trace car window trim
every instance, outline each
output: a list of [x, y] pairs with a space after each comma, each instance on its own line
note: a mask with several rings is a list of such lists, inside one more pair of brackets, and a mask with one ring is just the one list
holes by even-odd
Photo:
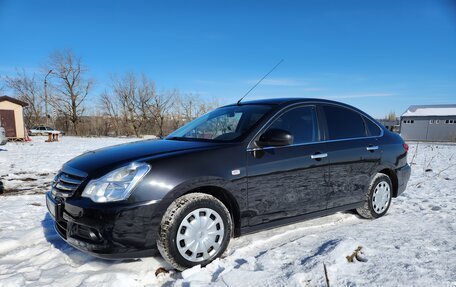
[[314, 104], [302, 104], [304, 105], [300, 105], [287, 109], [279, 114], [277, 114], [272, 122], [268, 123], [268, 125], [265, 129], [266, 132], [280, 117], [293, 110], [296, 109], [307, 107], [309, 107], [309, 106], [314, 108], [313, 110], [316, 122], [317, 134], [318, 141], [320, 141], [322, 137], [321, 136], [321, 135], [318, 116], [317, 111], [317, 106]]
[[367, 117], [363, 115], [362, 117], [365, 125], [366, 131], [367, 134], [371, 135], [371, 133], [366, 122], [367, 121], [369, 121], [375, 125], [380, 129], [381, 133], [384, 131], [374, 122], [374, 121]]
[[[313, 103], [293, 103], [295, 104], [288, 105], [282, 108], [273, 115], [261, 128], [249, 142], [247, 146], [247, 151], [254, 150], [262, 150], [270, 148], [266, 147], [261, 148], [257, 147], [251, 147], [251, 145], [255, 143], [255, 139], [259, 138], [259, 135], [266, 131], [278, 118], [287, 112], [294, 109], [304, 107], [310, 106], [314, 107], [315, 114], [315, 118], [317, 121], [318, 135], [319, 141], [315, 142], [321, 142], [322, 136], [320, 129], [320, 124], [318, 112], [318, 108], [317, 104]], [[287, 147], [292, 146], [299, 145], [301, 144], [294, 144], [290, 145], [287, 145]], [[274, 148], [279, 148], [278, 146]], [[303, 144], [305, 143], [300, 143]]]
[[[371, 117], [366, 114], [360, 112], [355, 109], [352, 108], [347, 106], [341, 105], [334, 103], [323, 103], [319, 105], [322, 109], [324, 105], [331, 106], [329, 105], [336, 106], [350, 110], [358, 114], [361, 118], [363, 122], [363, 124], [365, 128], [366, 136], [362, 137], [345, 138], [337, 139], [329, 140], [331, 139], [324, 140], [327, 141], [333, 141], [350, 140], [357, 139], [372, 138], [376, 138], [381, 137], [384, 135], [384, 131], [376, 122], [371, 119]], [[367, 126], [364, 118], [365, 118], [375, 124], [380, 130], [380, 135], [375, 136], [371, 136], [369, 135]], [[323, 117], [324, 117], [326, 124], [326, 130], [327, 128], [327, 122], [325, 113], [323, 111], [322, 116]]]
[[[380, 138], [384, 135], [384, 131], [376, 122], [371, 120], [375, 125], [380, 128], [380, 135], [376, 136], [367, 136], [361, 137], [347, 138], [337, 139], [329, 140], [331, 139], [326, 139], [327, 127], [325, 127], [325, 139], [321, 139], [321, 131], [319, 131], [320, 137], [320, 141], [310, 142], [306, 143], [294, 144], [284, 146], [274, 147], [252, 147], [252, 145], [255, 141], [259, 134], [261, 134], [266, 128], [270, 126], [271, 121], [275, 120], [279, 116], [283, 114], [282, 112], [292, 107], [315, 106], [317, 114], [317, 121], [321, 122], [320, 115], [326, 123], [326, 116], [322, 113], [318, 112], [323, 105], [330, 105], [337, 106], [348, 109], [359, 114], [362, 118], [364, 116], [370, 120], [370, 117], [350, 107], [349, 107], [335, 103], [305, 103], [307, 104], [299, 103], [295, 103], [282, 108], [275, 115], [269, 119], [250, 141], [247, 147], [246, 151], [250, 152], [253, 151], [273, 149], [289, 147], [294, 147], [298, 146], [314, 144], [335, 142], [362, 139]], [[320, 125], [317, 125], [320, 130]]]
[[328, 125], [329, 127], [328, 121], [324, 107], [326, 106], [335, 107], [341, 109], [349, 110], [350, 111], [357, 114], [361, 121], [363, 126], [364, 132], [364, 136], [358, 137], [347, 138], [333, 139], [336, 140], [345, 139], [360, 138], [364, 138], [369, 136], [369, 134], [367, 126], [364, 119], [364, 115], [358, 111], [349, 108], [341, 105], [336, 105], [331, 103], [327, 104], [325, 103], [320, 105], [320, 109], [322, 110], [322, 116], [325, 120], [325, 127], [324, 127], [326, 132], [325, 137], [325, 139], [331, 140], [329, 137], [329, 130]]

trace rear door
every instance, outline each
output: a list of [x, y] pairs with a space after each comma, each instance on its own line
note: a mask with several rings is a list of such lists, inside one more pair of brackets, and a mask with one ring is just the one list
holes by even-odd
[[[285, 130], [293, 134], [294, 140], [292, 145], [277, 147], [267, 147], [248, 151], [247, 157], [248, 193], [248, 200], [249, 208], [253, 213], [249, 221], [250, 225], [262, 224], [276, 220], [321, 210], [326, 208], [329, 189], [329, 171], [328, 160], [325, 156], [325, 151], [319, 142], [320, 136], [316, 113], [316, 107], [312, 105], [306, 105], [288, 109], [280, 114], [268, 125], [263, 129], [255, 139], [259, 138], [261, 134], [272, 128]], [[313, 158], [313, 154], [318, 156]]]
[[332, 208], [360, 202], [363, 201], [372, 175], [380, 162], [382, 151], [378, 144], [378, 138], [381, 131], [377, 126], [377, 131], [370, 131], [368, 127], [376, 124], [374, 123], [356, 111], [342, 106], [328, 104], [321, 107], [325, 129], [325, 150], [327, 150], [330, 167], [330, 191], [328, 201], [328, 208]]

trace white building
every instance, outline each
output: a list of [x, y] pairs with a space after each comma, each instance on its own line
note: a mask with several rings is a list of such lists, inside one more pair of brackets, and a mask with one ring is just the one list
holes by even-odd
[[456, 142], [456, 105], [413, 105], [408, 108], [406, 112], [401, 115], [401, 135], [405, 140], [426, 141], [449, 141]]

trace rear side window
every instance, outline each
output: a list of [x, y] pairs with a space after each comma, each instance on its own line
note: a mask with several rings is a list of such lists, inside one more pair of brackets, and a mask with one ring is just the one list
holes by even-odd
[[267, 129], [280, 129], [285, 130], [289, 132], [293, 135], [294, 139], [293, 144], [297, 144], [304, 143], [314, 142], [318, 140], [318, 128], [316, 118], [316, 112], [314, 106], [307, 106], [290, 109], [292, 110], [287, 111], [274, 121], [274, 123]]
[[356, 112], [343, 107], [331, 106], [323, 106], [323, 110], [326, 118], [329, 139], [331, 140], [349, 138], [366, 137], [366, 131], [363, 120], [360, 114]]
[[363, 117], [369, 134], [369, 136], [379, 136], [381, 133], [381, 131], [379, 127], [373, 122], [369, 119], [365, 117]]

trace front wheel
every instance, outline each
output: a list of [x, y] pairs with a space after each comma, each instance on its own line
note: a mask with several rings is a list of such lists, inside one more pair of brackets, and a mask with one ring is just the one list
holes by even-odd
[[386, 174], [378, 173], [374, 178], [371, 183], [369, 187], [363, 207], [357, 208], [356, 210], [359, 215], [365, 218], [371, 219], [374, 218], [378, 218], [384, 215], [388, 210], [390, 206], [392, 197], [392, 185], [391, 180]]
[[231, 237], [232, 225], [231, 217], [229, 212], [222, 202], [210, 195], [199, 193], [192, 193], [183, 196], [177, 199], [169, 206], [162, 219], [157, 242], [157, 246], [163, 258], [174, 267], [179, 270], [183, 270], [199, 264], [205, 266], [224, 253], [227, 247]]

